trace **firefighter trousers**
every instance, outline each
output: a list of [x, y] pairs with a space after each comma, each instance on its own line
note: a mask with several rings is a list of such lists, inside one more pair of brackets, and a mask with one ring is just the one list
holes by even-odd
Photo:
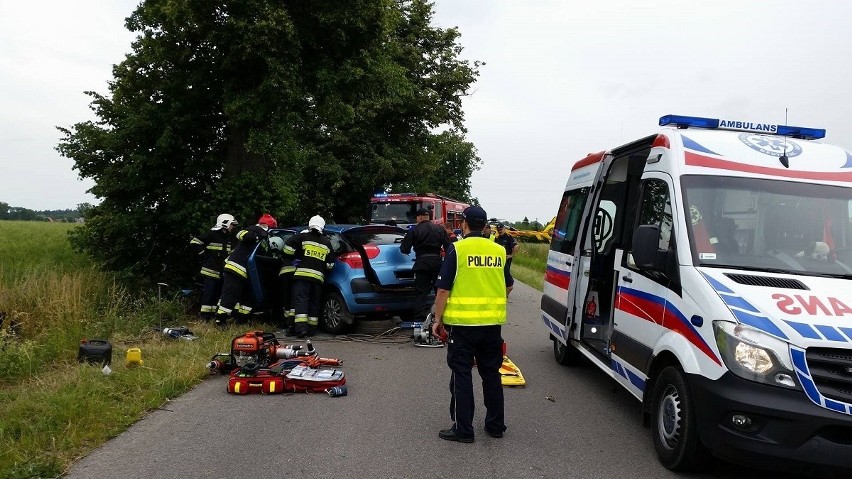
[[224, 322], [228, 317], [232, 317], [239, 323], [243, 323], [247, 321], [252, 310], [251, 303], [248, 279], [228, 270], [223, 273], [223, 279], [222, 294], [219, 303], [216, 318], [217, 322]]
[[311, 334], [316, 331], [321, 305], [321, 300], [323, 288], [323, 284], [313, 280], [307, 279], [303, 279], [296, 277], [293, 282], [293, 303], [295, 311], [295, 329], [297, 334], [307, 333]]
[[203, 286], [201, 298], [200, 317], [205, 320], [212, 320], [216, 314], [218, 302], [221, 294], [223, 281], [220, 272], [220, 277], [216, 278], [210, 276], [202, 275], [202, 282]]

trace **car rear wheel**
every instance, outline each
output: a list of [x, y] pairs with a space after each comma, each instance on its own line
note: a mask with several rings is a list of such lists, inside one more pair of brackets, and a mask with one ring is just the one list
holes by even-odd
[[333, 334], [339, 334], [345, 331], [353, 321], [353, 316], [349, 311], [341, 295], [336, 292], [329, 292], [325, 297], [323, 304], [323, 312], [321, 320], [321, 326], [327, 332]]

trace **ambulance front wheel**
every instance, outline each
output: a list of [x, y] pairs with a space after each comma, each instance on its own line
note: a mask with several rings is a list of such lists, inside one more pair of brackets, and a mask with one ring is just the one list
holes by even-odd
[[708, 451], [701, 442], [698, 434], [694, 403], [684, 376], [680, 369], [674, 366], [669, 366], [662, 370], [653, 387], [652, 419], [651, 426], [654, 445], [660, 461], [667, 469], [684, 471], [695, 470], [704, 464], [708, 457]]
[[557, 363], [564, 366], [571, 366], [578, 365], [581, 360], [581, 355], [574, 347], [564, 344], [555, 337], [551, 336], [553, 344], [554, 357]]

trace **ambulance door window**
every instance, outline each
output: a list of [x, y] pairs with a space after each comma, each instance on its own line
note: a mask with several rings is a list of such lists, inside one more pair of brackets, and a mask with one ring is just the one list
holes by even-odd
[[[664, 251], [674, 246], [673, 220], [670, 193], [667, 183], [660, 179], [651, 178], [643, 181], [642, 188], [642, 195], [638, 217], [637, 225], [655, 225], [660, 227], [660, 234], [659, 249]], [[627, 263], [628, 267], [635, 270], [661, 284], [669, 284], [669, 279], [661, 273], [649, 271], [639, 270], [632, 259], [632, 254], [628, 254]]]
[[573, 255], [577, 240], [581, 218], [589, 192], [589, 187], [579, 189], [565, 192], [556, 217], [553, 233], [551, 246], [551, 250]]

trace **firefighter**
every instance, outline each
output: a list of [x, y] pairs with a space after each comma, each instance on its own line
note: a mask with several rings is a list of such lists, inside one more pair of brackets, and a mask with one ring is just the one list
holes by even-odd
[[238, 243], [234, 250], [225, 261], [224, 272], [224, 280], [216, 317], [216, 324], [221, 326], [225, 325], [229, 317], [233, 317], [238, 324], [246, 323], [252, 310], [247, 267], [248, 259], [258, 242], [267, 237], [269, 228], [277, 228], [277, 222], [270, 214], [263, 214], [256, 224], [239, 231], [236, 236]]
[[276, 311], [276, 317], [283, 319], [283, 326], [286, 330], [286, 334], [290, 336], [295, 335], [295, 310], [292, 300], [293, 276], [295, 272], [297, 263], [291, 255], [284, 254], [285, 244], [282, 238], [276, 236], [269, 239], [270, 246], [275, 256], [281, 260], [282, 264], [278, 274], [278, 280], [279, 302], [280, 311]]
[[232, 233], [238, 223], [231, 214], [219, 214], [213, 227], [201, 234], [192, 238], [189, 244], [203, 257], [202, 266], [200, 272], [203, 284], [199, 319], [208, 321], [214, 318], [223, 283], [222, 275], [225, 260], [233, 249], [235, 240]]
[[407, 256], [413, 248], [416, 255], [413, 268], [414, 274], [414, 286], [416, 297], [416, 307], [413, 320], [417, 322], [424, 322], [431, 309], [432, 304], [429, 299], [442, 264], [441, 250], [447, 251], [451, 244], [448, 234], [443, 228], [431, 222], [429, 209], [419, 208], [416, 213], [417, 224], [406, 233], [400, 245], [400, 251]]
[[308, 229], [290, 237], [287, 241], [283, 252], [295, 259], [298, 263], [293, 274], [293, 289], [294, 323], [295, 335], [300, 338], [306, 335], [313, 336], [317, 330], [326, 271], [331, 271], [334, 264], [331, 241], [323, 233], [325, 221], [322, 217], [317, 215], [309, 220]]
[[470, 443], [474, 441], [473, 419], [474, 403], [472, 368], [475, 360], [481, 380], [486, 413], [484, 421], [485, 433], [494, 438], [501, 438], [506, 428], [504, 421], [504, 400], [500, 372], [503, 357], [501, 327], [506, 321], [507, 298], [513, 283], [507, 269], [505, 248], [485, 238], [481, 233], [487, 218], [485, 211], [477, 205], [464, 209], [463, 238], [455, 243], [447, 255], [438, 280], [434, 319], [432, 327], [433, 334], [439, 337], [444, 324], [448, 333], [447, 363], [451, 370], [450, 389], [450, 416], [454, 426], [439, 432], [439, 437], [444, 440]]

